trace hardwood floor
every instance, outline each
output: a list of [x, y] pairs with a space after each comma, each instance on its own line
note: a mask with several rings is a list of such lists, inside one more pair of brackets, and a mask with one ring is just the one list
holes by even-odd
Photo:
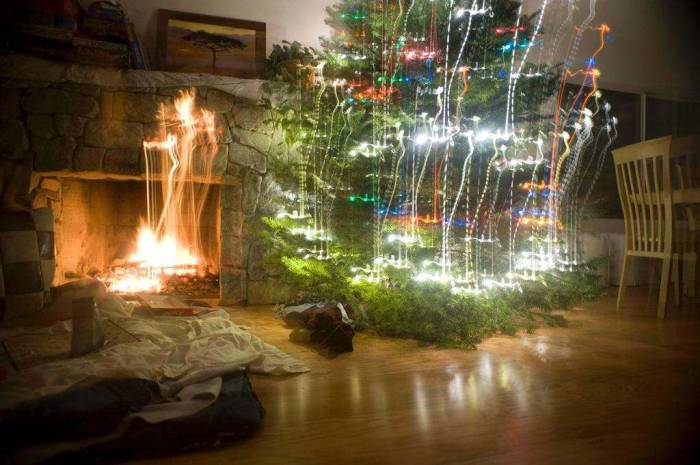
[[233, 318], [267, 340], [309, 364], [311, 373], [283, 378], [252, 375], [253, 385], [268, 413], [262, 430], [252, 438], [224, 448], [134, 463], [179, 465], [218, 464], [422, 464], [700, 464], [700, 309], [695, 304], [671, 311], [667, 322], [655, 319], [655, 296], [630, 289], [626, 310], [615, 312], [613, 295], [566, 313], [568, 328], [541, 328], [536, 333], [510, 337], [495, 337], [483, 342], [478, 351], [438, 350], [409, 341], [380, 338], [365, 332], [355, 336], [355, 352], [329, 360], [288, 341], [289, 332], [267, 307], [232, 309]]

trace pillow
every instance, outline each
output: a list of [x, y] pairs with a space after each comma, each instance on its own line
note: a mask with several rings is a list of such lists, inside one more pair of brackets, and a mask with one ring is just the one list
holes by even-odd
[[54, 276], [55, 268], [53, 213], [49, 207], [35, 210], [10, 210], [0, 212], [0, 321], [4, 322], [36, 315], [48, 299], [50, 286]]

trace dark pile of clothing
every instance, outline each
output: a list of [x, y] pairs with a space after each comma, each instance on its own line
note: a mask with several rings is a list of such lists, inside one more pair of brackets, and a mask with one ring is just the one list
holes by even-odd
[[170, 400], [162, 398], [157, 383], [138, 379], [103, 380], [86, 387], [76, 386], [64, 392], [20, 405], [0, 415], [0, 431], [4, 432], [0, 455], [8, 458], [8, 463], [29, 463], [50, 460], [50, 463], [82, 464], [126, 459], [141, 456], [172, 453], [219, 445], [228, 440], [246, 437], [260, 429], [265, 411], [252, 389], [248, 376], [242, 371], [224, 375], [216, 399], [205, 407], [189, 415], [179, 415], [157, 422], [137, 416], [146, 406], [156, 406]]
[[287, 326], [294, 329], [290, 335], [290, 341], [313, 344], [324, 356], [333, 357], [345, 352], [353, 352], [354, 325], [347, 308], [341, 304], [319, 303], [287, 307], [283, 311], [283, 317]]

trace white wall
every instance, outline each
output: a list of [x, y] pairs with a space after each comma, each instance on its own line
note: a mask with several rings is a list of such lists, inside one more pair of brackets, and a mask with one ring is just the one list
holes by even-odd
[[297, 40], [306, 45], [318, 46], [318, 36], [328, 34], [328, 29], [324, 22], [326, 6], [333, 4], [335, 0], [119, 0], [127, 11], [153, 63], [155, 56], [157, 20], [157, 9], [165, 9], [264, 22], [267, 24], [267, 42], [268, 54], [274, 44], [286, 40], [292, 41]]
[[[700, 29], [698, 25], [699, 0], [577, 0], [580, 8], [575, 17], [579, 23], [588, 15], [591, 3], [595, 3], [595, 18], [591, 24], [597, 26], [604, 23], [611, 27], [611, 40], [597, 62], [597, 66], [601, 71], [600, 86], [605, 89], [635, 92], [647, 92], [670, 96], [689, 97], [700, 97]], [[548, 8], [552, 10], [551, 14], [562, 13], [568, 0], [550, 0]], [[542, 0], [524, 0], [525, 11], [532, 12], [540, 7]], [[590, 40], [583, 42], [582, 48], [595, 46], [596, 37], [589, 33]], [[551, 33], [553, 25], [549, 24], [545, 29]]]

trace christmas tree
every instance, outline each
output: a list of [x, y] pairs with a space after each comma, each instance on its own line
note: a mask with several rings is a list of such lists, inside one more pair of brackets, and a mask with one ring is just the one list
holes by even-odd
[[[598, 93], [595, 57], [602, 51], [608, 28], [585, 23], [574, 27], [568, 13], [552, 41], [545, 42], [544, 18], [553, 8], [544, 0], [539, 11], [527, 17], [516, 0], [342, 0], [326, 10], [332, 35], [322, 41], [323, 52], [308, 55], [290, 77], [295, 96], [285, 108], [283, 123], [300, 150], [292, 212], [284, 211], [269, 225], [282, 229], [282, 221], [298, 242], [284, 248], [284, 263], [299, 276], [315, 276], [314, 290], [325, 281], [381, 284], [386, 282], [437, 283], [454, 294], [480, 294], [493, 289], [522, 289], [523, 282], [554, 270], [573, 270], [579, 261], [575, 228], [581, 214], [576, 194], [581, 188], [581, 172], [598, 166], [614, 136], [614, 122]], [[584, 34], [600, 35], [600, 46], [579, 66], [573, 48], [562, 65], [553, 63], [553, 49], [559, 47], [569, 26], [575, 48]], [[333, 297], [342, 298], [353, 291], [331, 285]], [[581, 75], [580, 83], [572, 87], [568, 81]]]

